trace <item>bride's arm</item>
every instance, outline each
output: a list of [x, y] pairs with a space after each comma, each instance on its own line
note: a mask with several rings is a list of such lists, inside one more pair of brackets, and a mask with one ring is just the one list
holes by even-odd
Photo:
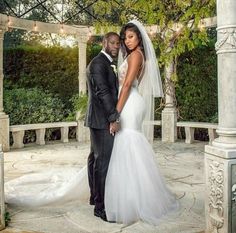
[[142, 64], [142, 56], [140, 53], [140, 52], [135, 51], [131, 53], [128, 59], [128, 68], [126, 76], [124, 80], [121, 91], [119, 97], [116, 109], [120, 113], [122, 110], [128, 98], [130, 91], [133, 82], [137, 76], [140, 69], [140, 67]]

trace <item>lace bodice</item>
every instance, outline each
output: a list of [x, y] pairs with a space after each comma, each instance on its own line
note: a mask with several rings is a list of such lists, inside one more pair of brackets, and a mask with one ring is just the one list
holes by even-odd
[[[129, 57], [130, 56], [128, 56], [119, 67], [118, 69], [118, 73], [119, 85], [121, 87], [123, 85], [125, 78], [127, 74], [128, 68], [128, 61], [127, 61]], [[139, 82], [138, 81], [140, 76], [142, 75], [143, 71], [144, 60], [143, 59], [143, 63], [141, 67], [141, 71], [139, 75], [134, 81], [132, 85], [134, 87], [138, 87]]]
[[[119, 86], [122, 87], [124, 81], [128, 70], [128, 66], [127, 57], [123, 62], [118, 69], [118, 76], [119, 82]], [[137, 78], [136, 78], [132, 85], [133, 87], [137, 87], [138, 86], [138, 82]]]
[[121, 86], [123, 82], [125, 77], [126, 77], [127, 72], [128, 68], [128, 64], [127, 59], [125, 59], [118, 69], [118, 73], [119, 83]]

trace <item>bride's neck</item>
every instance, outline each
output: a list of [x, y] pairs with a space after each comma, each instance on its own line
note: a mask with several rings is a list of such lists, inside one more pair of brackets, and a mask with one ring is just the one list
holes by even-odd
[[138, 50], [142, 52], [141, 48], [139, 47], [141, 46], [139, 46], [135, 47], [133, 50], [132, 49], [130, 53], [131, 53]]

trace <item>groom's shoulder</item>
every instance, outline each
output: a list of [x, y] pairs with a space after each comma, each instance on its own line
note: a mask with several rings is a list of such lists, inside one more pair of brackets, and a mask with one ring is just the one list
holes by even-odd
[[106, 60], [105, 55], [102, 55], [104, 54], [100, 52], [100, 53], [91, 60], [90, 65], [91, 66], [92, 65], [93, 66], [97, 64], [103, 65], [101, 64], [106, 65], [107, 61]]
[[99, 54], [92, 59], [87, 68], [87, 71], [95, 71], [95, 70], [97, 71], [101, 69], [104, 69], [106, 67], [107, 63], [105, 59], [104, 58], [103, 54], [100, 52]]

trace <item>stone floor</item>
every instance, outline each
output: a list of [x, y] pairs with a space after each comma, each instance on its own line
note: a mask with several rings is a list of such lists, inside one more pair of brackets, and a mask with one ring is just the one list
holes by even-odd
[[[56, 233], [114, 233], [118, 232], [127, 233], [198, 233], [203, 232], [205, 227], [204, 210], [204, 143], [199, 142], [189, 145], [182, 142], [172, 143], [162, 143], [156, 140], [153, 146], [156, 153], [156, 161], [159, 165], [161, 171], [164, 175], [169, 188], [175, 193], [180, 202], [181, 206], [180, 211], [173, 216], [169, 217], [161, 222], [158, 226], [153, 226], [140, 221], [131, 225], [126, 225], [111, 223], [107, 223], [93, 216], [93, 208], [86, 203], [75, 204], [59, 207], [47, 207], [34, 209], [14, 208], [8, 207], [7, 211], [10, 213], [11, 219], [9, 226], [3, 233], [31, 233], [35, 232]], [[55, 143], [42, 146], [29, 147], [19, 150], [15, 150], [5, 153], [5, 177], [6, 181], [20, 176], [24, 174], [43, 171], [50, 168], [59, 167], [76, 167], [79, 169], [85, 165], [89, 149], [89, 144], [80, 144], [76, 142], [68, 143]]]

